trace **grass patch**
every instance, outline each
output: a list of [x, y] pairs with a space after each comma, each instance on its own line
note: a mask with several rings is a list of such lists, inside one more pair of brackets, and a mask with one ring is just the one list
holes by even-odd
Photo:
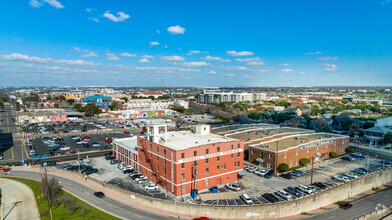
[[[56, 207], [52, 207], [53, 219], [71, 219], [75, 220], [82, 219], [89, 219], [115, 220], [120, 219], [108, 214], [88, 204], [74, 196], [68, 193], [63, 190], [62, 189], [57, 198]], [[35, 196], [40, 215], [42, 220], [51, 219], [50, 214], [48, 208], [48, 200], [43, 196], [41, 196], [41, 182], [22, 178], [12, 177], [3, 177], [5, 178], [14, 180], [23, 183], [31, 188]]]
[[299, 169], [303, 167], [306, 167], [304, 166], [298, 166], [290, 168], [286, 171], [284, 172], [277, 172], [280, 174], [286, 173], [291, 171]]

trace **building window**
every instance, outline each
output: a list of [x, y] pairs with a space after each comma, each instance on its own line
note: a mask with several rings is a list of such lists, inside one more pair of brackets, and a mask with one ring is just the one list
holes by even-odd
[[318, 151], [319, 150], [319, 146], [315, 147], [318, 148], [316, 150]]
[[307, 153], [309, 153], [309, 148], [307, 148]]
[[236, 166], [236, 162], [234, 162], [234, 166]]
[[181, 158], [183, 159], [185, 157], [185, 153], [181, 153]]
[[286, 153], [284, 153], [284, 158], [286, 158]]
[[194, 161], [194, 166], [197, 166], [197, 161]]
[[157, 165], [157, 170], [159, 173], [159, 165]]
[[240, 161], [238, 161], [237, 164], [238, 168], [240, 165]]
[[209, 154], [209, 149], [206, 149], [206, 154]]
[[297, 159], [295, 164], [298, 165], [298, 161]]
[[217, 172], [220, 172], [220, 166], [217, 166]]
[[164, 175], [166, 176], [166, 168], [164, 171]]
[[209, 158], [206, 158], [206, 164], [210, 163], [209, 162]]
[[159, 156], [157, 156], [157, 161], [159, 161]]
[[166, 159], [164, 159], [164, 165], [166, 165]]
[[328, 157], [328, 153], [325, 153], [325, 157]]
[[344, 144], [344, 140], [342, 140], [342, 144]]
[[159, 152], [159, 148], [157, 146], [156, 150], [157, 148], [157, 152]]
[[220, 161], [220, 156], [217, 156], [217, 161]]
[[272, 154], [269, 154], [269, 159], [272, 159]]
[[232, 151], [234, 147], [233, 146], [232, 144], [231, 147]]
[[292, 165], [292, 161], [290, 161], [290, 168]]
[[186, 168], [185, 167], [185, 163], [182, 163], [181, 166], [182, 169]]
[[226, 164], [224, 164], [224, 169], [226, 169]]
[[209, 184], [209, 179], [206, 179], [206, 186], [210, 185]]
[[237, 157], [240, 157], [240, 152], [238, 152], [237, 155]]
[[197, 156], [197, 151], [194, 151], [194, 156]]
[[296, 155], [298, 155], [298, 150], [296, 150]]
[[267, 168], [271, 168], [271, 163], [267, 163]]
[[185, 173], [182, 173], [181, 176], [182, 176], [182, 180], [185, 180]]
[[164, 149], [164, 155], [166, 155], [166, 149]]
[[217, 147], [217, 152], [220, 152], [220, 147]]
[[152, 149], [152, 144], [150, 144], [150, 149]]
[[206, 175], [209, 175], [209, 168], [206, 168]]
[[254, 155], [254, 150], [252, 150], [252, 155]]
[[233, 158], [233, 154], [231, 154], [231, 158]]
[[150, 157], [152, 158], [152, 153], [150, 153]]
[[238, 144], [238, 148], [240, 148], [240, 144]]

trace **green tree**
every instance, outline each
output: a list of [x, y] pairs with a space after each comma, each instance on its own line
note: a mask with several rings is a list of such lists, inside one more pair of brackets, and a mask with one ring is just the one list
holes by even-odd
[[330, 156], [331, 158], [335, 158], [338, 157], [338, 153], [336, 152], [330, 152]]
[[82, 111], [83, 110], [83, 106], [79, 103], [75, 105], [74, 108], [79, 111]]
[[278, 170], [281, 172], [286, 172], [289, 168], [288, 164], [284, 163], [282, 163], [278, 166]]
[[305, 165], [310, 163], [310, 160], [307, 158], [301, 158], [299, 162], [300, 162], [301, 165]]
[[392, 142], [392, 132], [388, 132], [385, 136], [384, 140], [384, 144], [391, 144]]
[[71, 105], [76, 101], [73, 99], [68, 99], [67, 102], [67, 103]]
[[365, 123], [364, 121], [363, 128], [364, 129], [366, 129], [374, 127], [375, 123], [367, 121]]
[[262, 116], [260, 113], [256, 112], [250, 112], [248, 115], [248, 117], [254, 120], [259, 120], [263, 117]]
[[124, 101], [126, 104], [128, 102], [128, 98], [127, 97], [123, 97], [119, 99], [125, 100]]
[[92, 105], [87, 105], [82, 108], [82, 111], [86, 113], [84, 114], [87, 116], [93, 116], [97, 114], [100, 114], [101, 113], [101, 109], [94, 104], [90, 104]]
[[346, 150], [347, 153], [351, 153], [350, 154], [355, 152], [354, 148], [350, 147], [349, 146]]
[[275, 105], [278, 106], [282, 106], [286, 108], [290, 106], [292, 104], [290, 102], [286, 101], [280, 101], [280, 102]]

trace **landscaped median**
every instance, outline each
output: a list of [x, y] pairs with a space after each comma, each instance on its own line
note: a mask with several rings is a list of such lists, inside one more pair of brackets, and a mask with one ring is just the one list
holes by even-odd
[[[101, 220], [114, 219], [120, 219], [104, 212], [88, 204], [63, 190], [59, 190], [52, 198], [55, 198], [51, 208], [53, 219], [92, 219], [103, 219]], [[34, 193], [39, 212], [41, 216], [41, 219], [51, 219], [50, 212], [48, 208], [48, 199], [41, 194], [42, 189], [41, 182], [33, 180], [21, 178], [13, 177], [2, 177], [18, 181], [30, 187]]]

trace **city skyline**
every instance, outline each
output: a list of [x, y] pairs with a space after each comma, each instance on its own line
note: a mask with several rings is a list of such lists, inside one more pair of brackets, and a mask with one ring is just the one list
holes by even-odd
[[245, 2], [201, 1], [195, 3], [178, 1], [162, 2], [157, 1], [141, 2], [116, 1], [110, 4], [92, 1], [79, 2], [68, 0], [1, 1], [0, 6], [7, 9], [1, 15], [0, 46], [0, 58], [1, 86], [224, 86], [386, 86], [392, 83], [392, 45], [389, 41], [392, 37], [392, 1], [334, 1], [322, 2], [300, 1], [249, 1]]

